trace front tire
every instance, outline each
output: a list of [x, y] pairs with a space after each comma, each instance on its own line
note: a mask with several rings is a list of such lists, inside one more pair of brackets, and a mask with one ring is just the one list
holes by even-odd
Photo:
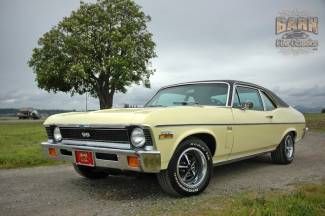
[[74, 164], [73, 165], [73, 166], [76, 172], [80, 175], [86, 178], [91, 179], [101, 179], [105, 178], [110, 174], [107, 172], [99, 171], [99, 170], [93, 167], [82, 166]]
[[288, 133], [283, 139], [277, 148], [277, 149], [272, 152], [271, 153], [271, 157], [273, 162], [279, 164], [289, 164], [293, 161], [294, 157], [295, 149], [294, 137], [292, 133]]
[[171, 195], [178, 196], [188, 196], [195, 195], [200, 193], [206, 188], [209, 183], [212, 174], [213, 168], [212, 158], [210, 150], [204, 141], [194, 137], [182, 141], [176, 150], [168, 166], [168, 169], [162, 171], [157, 175], [158, 181], [164, 191]]

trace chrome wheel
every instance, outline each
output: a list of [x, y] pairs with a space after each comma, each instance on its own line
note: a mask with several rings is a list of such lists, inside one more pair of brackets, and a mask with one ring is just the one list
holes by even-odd
[[177, 177], [180, 183], [185, 186], [189, 188], [195, 188], [199, 186], [205, 178], [207, 173], [207, 162], [206, 158], [204, 154], [200, 149], [193, 147], [187, 149], [183, 152], [182, 153], [178, 159], [177, 164], [176, 171]]
[[294, 142], [292, 136], [288, 135], [285, 140], [285, 152], [286, 156], [288, 159], [292, 158], [294, 151]]

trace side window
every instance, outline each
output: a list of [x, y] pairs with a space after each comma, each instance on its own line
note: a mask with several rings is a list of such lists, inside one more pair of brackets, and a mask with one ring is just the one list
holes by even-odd
[[266, 111], [270, 111], [275, 109], [276, 107], [272, 101], [270, 99], [265, 93], [261, 91], [262, 98], [264, 102], [265, 108]]
[[227, 94], [221, 94], [223, 95], [219, 95], [211, 96], [210, 98], [210, 102], [215, 105], [223, 106], [226, 105], [227, 98]]
[[244, 103], [248, 102], [252, 102], [253, 103], [253, 107], [252, 110], [264, 111], [262, 110], [264, 110], [262, 101], [258, 90], [252, 88], [237, 86], [236, 89], [238, 93], [238, 96], [240, 104], [241, 105]]
[[235, 88], [235, 92], [233, 102], [233, 107], [237, 108], [241, 108], [241, 104], [239, 98], [237, 90]]

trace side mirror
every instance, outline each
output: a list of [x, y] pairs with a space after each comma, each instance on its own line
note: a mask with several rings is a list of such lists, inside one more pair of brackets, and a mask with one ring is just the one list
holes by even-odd
[[248, 110], [253, 108], [254, 105], [253, 102], [248, 101], [246, 102], [241, 105], [241, 109], [243, 110], [247, 110], [248, 108]]

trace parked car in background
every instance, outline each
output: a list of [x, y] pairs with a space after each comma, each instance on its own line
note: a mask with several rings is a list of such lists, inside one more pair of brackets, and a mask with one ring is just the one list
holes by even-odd
[[279, 164], [289, 164], [294, 160], [295, 144], [303, 138], [307, 130], [304, 117], [300, 112], [291, 107], [269, 90], [255, 84], [230, 80], [219, 80], [217, 81], [201, 81], [172, 85], [161, 88], [149, 101], [143, 108], [101, 110], [87, 113], [69, 113], [54, 115], [48, 118], [44, 123], [48, 136], [48, 141], [41, 143], [50, 158], [71, 161], [76, 171], [81, 175], [89, 179], [104, 178], [118, 170], [124, 170], [151, 173], [155, 173], [162, 188], [168, 193], [174, 195], [188, 196], [198, 194], [206, 188], [209, 182], [214, 166], [252, 157], [263, 154], [270, 153], [273, 161]]
[[40, 119], [41, 117], [41, 116], [38, 112], [38, 111], [31, 108], [23, 108], [22, 110], [21, 108], [17, 114], [17, 117], [20, 119]]

